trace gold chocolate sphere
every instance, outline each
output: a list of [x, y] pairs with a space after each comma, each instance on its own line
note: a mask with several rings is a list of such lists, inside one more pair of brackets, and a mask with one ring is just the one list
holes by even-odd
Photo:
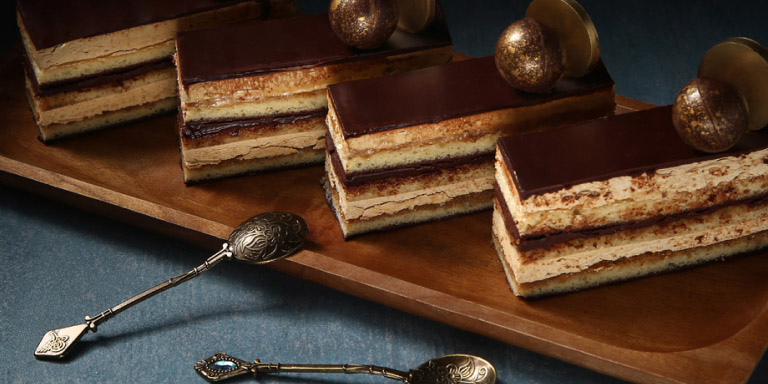
[[373, 49], [382, 45], [391, 35], [397, 27], [399, 15], [399, 8], [396, 0], [331, 0], [329, 8], [329, 18], [332, 29], [346, 44], [359, 49]]
[[503, 31], [495, 46], [495, 62], [497, 68], [504, 79], [515, 88], [528, 92], [539, 93], [549, 91], [563, 73], [565, 66], [565, 58], [557, 36], [532, 18], [524, 18], [513, 23]]
[[736, 90], [731, 86], [723, 82], [709, 78], [696, 78], [683, 87], [673, 103], [672, 116], [673, 124], [678, 134], [685, 143], [694, 148], [703, 152], [714, 153], [724, 151], [735, 145], [747, 129], [749, 118], [747, 109], [743, 100]]

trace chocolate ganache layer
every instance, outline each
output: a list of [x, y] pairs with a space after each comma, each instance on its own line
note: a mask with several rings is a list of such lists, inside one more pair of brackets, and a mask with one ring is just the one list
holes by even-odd
[[[177, 1], [155, 0], [80, 0], [76, 1], [64, 0], [18, 0], [17, 9], [36, 49], [49, 48], [68, 41], [100, 35], [139, 26], [168, 20], [236, 4], [248, 0], [191, 0]], [[258, 0], [267, 15], [270, 4], [269, 0]]]
[[397, 30], [381, 47], [371, 50], [358, 50], [346, 45], [333, 32], [326, 14], [300, 16], [294, 18], [254, 22], [216, 29], [185, 32], [180, 34], [177, 41], [177, 48], [181, 53], [178, 64], [183, 85], [229, 78], [263, 74], [293, 69], [398, 55], [425, 49], [443, 47], [451, 45], [450, 35], [443, 16], [440, 10], [430, 28], [417, 34], [411, 34]]
[[697, 151], [688, 146], [679, 138], [672, 124], [670, 105], [641, 111], [540, 132], [510, 136], [499, 139], [498, 145], [518, 191], [522, 199], [588, 182], [604, 180], [619, 176], [628, 176], [654, 172], [655, 170], [728, 156], [736, 156], [768, 147], [768, 132], [754, 131], [746, 133], [735, 147], [723, 153], [710, 154]]
[[372, 171], [349, 173], [345, 173], [332, 139], [326, 134], [326, 149], [335, 173], [341, 182], [347, 187], [353, 187], [394, 177], [416, 177], [426, 175], [435, 174], [445, 170], [465, 165], [479, 164], [486, 163], [490, 166], [493, 162], [494, 158], [494, 153], [479, 154], [470, 156], [460, 156], [437, 160], [426, 161], [413, 163], [392, 168], [379, 169]]
[[183, 126], [182, 133], [183, 137], [187, 139], [194, 139], [212, 135], [225, 134], [232, 136], [237, 136], [244, 129], [257, 129], [262, 126], [267, 125], [273, 126], [281, 124], [291, 124], [304, 119], [315, 117], [324, 117], [327, 113], [327, 109], [321, 109], [319, 110], [300, 114], [286, 115], [274, 115], [262, 116], [255, 118], [237, 119], [206, 120], [190, 122], [178, 122]]
[[[449, 119], [502, 109], [528, 106], [574, 95], [586, 94], [613, 86], [613, 81], [602, 62], [592, 72], [581, 78], [563, 78], [556, 83], [552, 92], [544, 94], [532, 94], [516, 90], [506, 83], [496, 69], [494, 58], [490, 57], [465, 60], [414, 71], [391, 78], [386, 77], [372, 80], [346, 82], [329, 86], [329, 96], [336, 109], [346, 111], [339, 115], [339, 124], [345, 138], [349, 138], [413, 125], [435, 123]], [[366, 92], [367, 88], [376, 89], [376, 92]]]

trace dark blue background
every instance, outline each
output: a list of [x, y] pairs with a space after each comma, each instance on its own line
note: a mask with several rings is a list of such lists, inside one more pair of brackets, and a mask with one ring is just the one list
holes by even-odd
[[[64, 362], [39, 362], [31, 354], [45, 330], [80, 323], [84, 315], [93, 315], [150, 286], [193, 267], [208, 256], [208, 251], [7, 187], [0, 187], [0, 336], [3, 352], [0, 356], [0, 382], [201, 382], [192, 368], [194, 362], [221, 350], [247, 360], [258, 357], [269, 362], [360, 363], [408, 369], [431, 357], [454, 352], [474, 353], [489, 358], [499, 369], [501, 383], [610, 382], [614, 379], [509, 345], [423, 319], [268, 270], [234, 263], [220, 265], [204, 276], [166, 292], [102, 325], [98, 333], [86, 335], [73, 356]], [[670, 104], [680, 87], [695, 76], [699, 60], [708, 48], [727, 37], [743, 35], [768, 44], [768, 31], [764, 24], [768, 12], [762, 1], [583, 1], [583, 5], [592, 17], [600, 35], [603, 59], [617, 83], [617, 94], [656, 104]], [[491, 55], [497, 37], [508, 24], [523, 16], [529, 1], [443, 0], [456, 51], [475, 56]], [[387, 382], [382, 378], [331, 376], [300, 376], [264, 377], [261, 382]], [[2, 7], [2, 50], [16, 42], [14, 2], [4, 1]], [[320, 13], [327, 8], [327, 1], [304, 1], [301, 10]], [[768, 359], [763, 359], [752, 382], [768, 382]]]

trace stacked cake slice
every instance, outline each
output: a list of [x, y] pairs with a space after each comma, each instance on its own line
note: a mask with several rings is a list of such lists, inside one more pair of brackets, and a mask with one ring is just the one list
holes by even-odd
[[[110, 0], [90, 0], [73, 2], [58, 0], [20, 0], [17, 17], [26, 53], [27, 92], [35, 119], [40, 131], [41, 140], [46, 141], [122, 123], [173, 110], [176, 106], [176, 90], [175, 73], [171, 57], [175, 49], [174, 40], [178, 31], [230, 24], [267, 15], [270, 9], [270, 1], [241, 1], [193, 0], [188, 1], [144, 0], [125, 2]], [[293, 0], [273, 0], [276, 13], [293, 12]]]
[[339, 221], [345, 238], [366, 232], [385, 229], [490, 208], [493, 188], [493, 155], [496, 139], [501, 135], [556, 126], [606, 115], [614, 110], [614, 84], [602, 63], [589, 74], [579, 79], [561, 79], [549, 94], [530, 94], [516, 91], [503, 80], [496, 69], [493, 56], [456, 62], [385, 78], [355, 81], [330, 86], [328, 90], [329, 107], [325, 189], [327, 198]]
[[678, 137], [672, 124], [670, 106], [653, 109], [544, 132], [499, 139], [496, 157], [496, 195], [493, 219], [494, 242], [514, 292], [519, 296], [532, 297], [571, 291], [694, 265], [767, 246], [768, 240], [768, 135], [750, 132], [735, 148], [721, 154], [705, 154], [689, 148]]
[[327, 112], [326, 89], [328, 85], [344, 81], [382, 76], [449, 62], [452, 56], [450, 36], [441, 13], [428, 29], [417, 34], [396, 31], [383, 46], [373, 50], [362, 51], [346, 46], [332, 30], [327, 16], [323, 14], [245, 24], [224, 28], [190, 32], [179, 35], [177, 43], [177, 62], [181, 109], [179, 119], [181, 142], [182, 166], [186, 183], [258, 171], [322, 162], [324, 156], [325, 116]]

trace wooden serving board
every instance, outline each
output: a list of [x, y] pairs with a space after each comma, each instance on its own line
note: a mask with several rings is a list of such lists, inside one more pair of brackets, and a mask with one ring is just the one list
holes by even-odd
[[[310, 227], [309, 243], [300, 254], [270, 266], [292, 275], [383, 304], [522, 347], [616, 377], [640, 382], [665, 382], [744, 381], [759, 360], [768, 342], [768, 259], [764, 251], [688, 270], [536, 301], [523, 301], [512, 294], [491, 243], [490, 211], [392, 231], [361, 236], [344, 242], [339, 226], [325, 202], [319, 180], [324, 173], [321, 166], [230, 179], [187, 187], [182, 182], [173, 116], [166, 116], [46, 145], [40, 143], [26, 99], [18, 49], [0, 59], [0, 139], [0, 181], [214, 249], [218, 249], [222, 241], [239, 222], [255, 214], [271, 210], [288, 210], [304, 216]], [[618, 97], [617, 113], [649, 107], [648, 105]]]

